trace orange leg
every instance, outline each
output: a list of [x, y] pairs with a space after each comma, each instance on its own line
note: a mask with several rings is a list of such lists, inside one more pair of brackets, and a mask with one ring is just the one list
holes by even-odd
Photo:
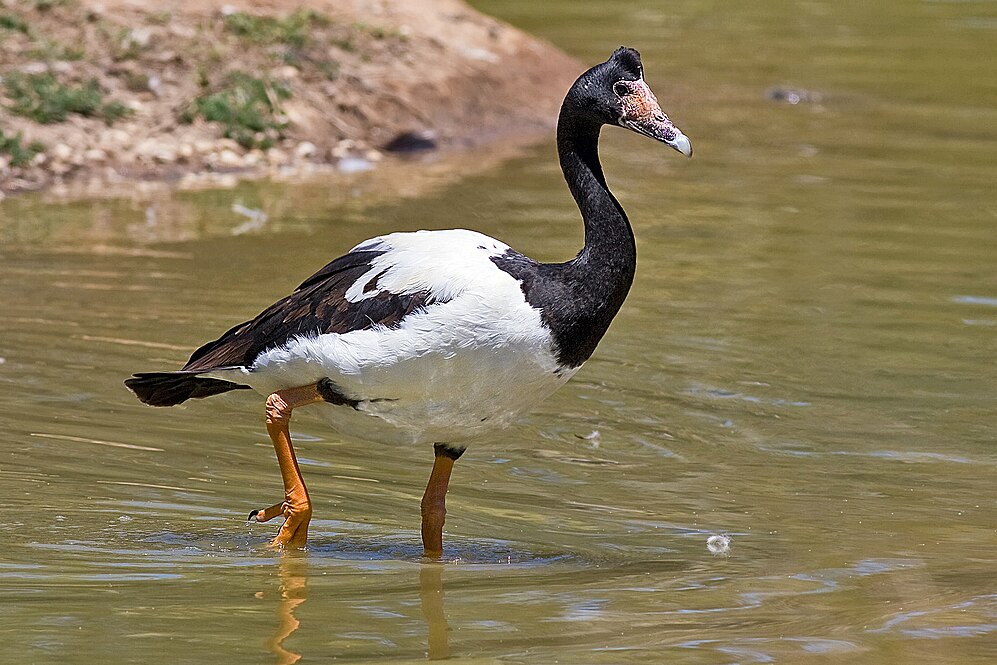
[[249, 518], [263, 523], [280, 515], [285, 516], [285, 521], [270, 546], [277, 548], [291, 547], [300, 548], [306, 544], [308, 527], [312, 513], [311, 503], [291, 443], [289, 424], [293, 408], [324, 401], [316, 385], [309, 385], [275, 392], [268, 397], [266, 403], [266, 419], [267, 429], [273, 443], [281, 473], [285, 492], [285, 500], [267, 508], [251, 512]]
[[421, 503], [422, 521], [422, 537], [425, 556], [436, 559], [442, 557], [442, 531], [445, 521], [446, 510], [445, 501], [452, 469], [455, 461], [463, 454], [463, 449], [456, 449], [444, 444], [434, 445], [435, 457], [433, 469]]

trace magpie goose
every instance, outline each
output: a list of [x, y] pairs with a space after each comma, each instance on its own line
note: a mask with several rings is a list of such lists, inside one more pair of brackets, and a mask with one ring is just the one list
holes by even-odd
[[597, 152], [602, 125], [619, 125], [661, 142], [691, 158], [691, 143], [663, 112], [645, 81], [638, 51], [621, 47], [606, 61], [584, 72], [568, 90], [557, 123], [557, 147], [561, 168], [584, 221], [584, 246], [574, 258], [562, 263], [542, 264], [483, 234], [463, 229], [395, 233], [364, 241], [305, 280], [291, 294], [196, 350], [182, 370], [138, 373], [124, 382], [143, 403], [164, 407], [237, 389], [251, 389], [266, 397], [266, 426], [275, 448], [285, 490], [284, 500], [249, 514], [260, 523], [282, 515], [285, 519], [271, 545], [278, 547], [304, 547], [313, 508], [293, 451], [288, 427], [293, 408], [321, 404], [333, 427], [345, 435], [397, 444], [434, 444], [435, 461], [422, 502], [422, 539], [426, 556], [441, 557], [446, 494], [452, 469], [470, 439], [506, 426], [566, 382], [592, 354], [630, 290], [637, 264], [634, 237], [626, 214], [607, 186]]

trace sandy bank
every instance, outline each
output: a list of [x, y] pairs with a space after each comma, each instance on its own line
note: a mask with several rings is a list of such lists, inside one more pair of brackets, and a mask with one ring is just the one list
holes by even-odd
[[[29, 3], [5, 0], [0, 8], [0, 190], [8, 192], [82, 183], [93, 190], [138, 179], [196, 180], [206, 173], [261, 175], [329, 164], [346, 170], [371, 168], [392, 148], [450, 149], [549, 130], [564, 92], [582, 67], [552, 46], [475, 11], [458, 0], [310, 0], [290, 3], [271, 0], [165, 0], [154, 4], [135, 0], [74, 1]], [[394, 141], [415, 135], [429, 140]]]

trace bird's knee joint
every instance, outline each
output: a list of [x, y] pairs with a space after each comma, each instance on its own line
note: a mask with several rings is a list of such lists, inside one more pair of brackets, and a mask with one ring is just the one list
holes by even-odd
[[266, 413], [266, 420], [268, 424], [280, 421], [287, 421], [290, 417], [291, 409], [281, 397], [277, 393], [273, 393], [267, 397], [265, 413]]

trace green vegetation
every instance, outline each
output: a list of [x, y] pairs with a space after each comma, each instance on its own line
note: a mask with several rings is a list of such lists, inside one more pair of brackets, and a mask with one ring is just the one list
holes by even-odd
[[283, 130], [288, 126], [279, 106], [280, 101], [291, 98], [291, 91], [278, 83], [253, 77], [244, 73], [235, 72], [229, 75], [222, 90], [198, 97], [180, 116], [180, 121], [188, 123], [199, 117], [210, 122], [220, 122], [224, 128], [224, 136], [233, 139], [246, 149], [257, 148], [266, 149], [272, 146], [275, 140], [283, 137]]
[[117, 120], [130, 115], [132, 111], [119, 102], [105, 102], [98, 82], [94, 79], [77, 86], [62, 85], [52, 73], [25, 74], [16, 72], [7, 76], [4, 82], [7, 97], [13, 102], [8, 108], [11, 112], [44, 124], [63, 122], [71, 112], [88, 117], [102, 118], [109, 125]]
[[2, 13], [0, 16], [0, 29], [3, 29], [22, 33], [26, 35], [30, 34], [30, 28], [26, 21], [16, 15], [8, 13]]
[[75, 47], [67, 46], [58, 42], [46, 39], [36, 40], [36, 46], [26, 51], [26, 56], [48, 62], [55, 61], [73, 61], [82, 60], [85, 54], [82, 49]]
[[399, 30], [386, 28], [382, 26], [370, 25], [363, 22], [357, 22], [353, 24], [353, 28], [360, 32], [365, 33], [378, 40], [395, 40], [403, 42], [407, 41], [407, 36]]
[[120, 28], [115, 35], [109, 35], [108, 40], [111, 47], [111, 55], [114, 60], [118, 62], [126, 60], [134, 60], [141, 56], [143, 49], [143, 45], [140, 40], [135, 38], [134, 31], [128, 28]]
[[23, 52], [26, 56], [47, 61], [60, 60], [79, 60], [83, 58], [83, 52], [80, 48], [67, 46], [52, 40], [41, 38], [34, 34], [28, 22], [15, 14], [7, 13], [0, 13], [0, 31], [19, 32], [29, 37], [33, 37], [34, 45]]
[[301, 10], [282, 18], [254, 15], [242, 12], [235, 12], [224, 17], [224, 30], [259, 44], [273, 44], [278, 43], [300, 48], [308, 43], [310, 30], [317, 27], [323, 27], [329, 25], [329, 19], [318, 12], [306, 10]]
[[71, 0], [33, 0], [33, 3], [36, 9], [41, 12], [46, 12], [58, 7], [67, 7], [76, 4]]
[[44, 145], [37, 141], [33, 141], [24, 146], [21, 133], [11, 136], [7, 136], [0, 129], [0, 155], [7, 155], [11, 166], [18, 167], [28, 165], [34, 156], [44, 151]]
[[173, 19], [173, 13], [169, 10], [161, 10], [159, 11], [151, 11], [146, 18], [147, 23], [155, 25], [168, 25]]

